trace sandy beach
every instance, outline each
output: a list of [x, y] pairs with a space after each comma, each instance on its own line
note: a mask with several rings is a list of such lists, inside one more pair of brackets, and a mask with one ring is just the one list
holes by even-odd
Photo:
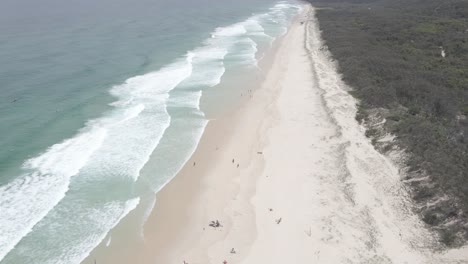
[[416, 215], [411, 212], [406, 193], [400, 182], [399, 168], [390, 159], [377, 152], [364, 134], [364, 128], [355, 121], [356, 101], [349, 94], [326, 50], [323, 46], [313, 8], [305, 5], [303, 13], [297, 17], [287, 33], [280, 41], [265, 70], [265, 80], [245, 98], [239, 109], [210, 122], [195, 153], [180, 173], [157, 194], [157, 203], [144, 229], [145, 247], [141, 251], [115, 261], [123, 263], [205, 264], [210, 263], [344, 263], [463, 263], [463, 256], [458, 253], [446, 260], [442, 255], [436, 255], [430, 250], [437, 244]]
[[468, 264], [468, 0], [218, 0], [46, 1], [0, 0], [0, 124], [0, 264]]

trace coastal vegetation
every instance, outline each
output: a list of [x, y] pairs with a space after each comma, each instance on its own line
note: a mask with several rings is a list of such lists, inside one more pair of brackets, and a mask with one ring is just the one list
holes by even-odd
[[[468, 239], [468, 111], [468, 2], [464, 0], [309, 0], [317, 9], [317, 15], [324, 40], [333, 57], [337, 61], [345, 82], [353, 88], [352, 94], [360, 101], [357, 119], [367, 126], [367, 135], [381, 152], [402, 149], [408, 154], [404, 161], [407, 171], [404, 180], [416, 205], [415, 209], [426, 224], [440, 235], [440, 241], [450, 247], [462, 246]], [[393, 140], [382, 140], [388, 134], [396, 136]]]

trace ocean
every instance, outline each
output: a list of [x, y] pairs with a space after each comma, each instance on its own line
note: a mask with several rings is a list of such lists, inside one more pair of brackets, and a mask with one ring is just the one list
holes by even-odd
[[155, 204], [155, 194], [176, 175], [194, 151], [209, 120], [234, 104], [252, 81], [262, 75], [258, 62], [276, 39], [286, 33], [288, 25], [300, 9], [300, 2], [267, 0], [194, 0], [190, 1], [174, 0], [81, 0], [59, 1], [5, 0], [0, 3], [0, 191], [0, 263], [80, 263], [99, 245], [112, 243], [110, 234], [124, 219], [131, 217], [140, 224], [125, 230], [138, 234]]

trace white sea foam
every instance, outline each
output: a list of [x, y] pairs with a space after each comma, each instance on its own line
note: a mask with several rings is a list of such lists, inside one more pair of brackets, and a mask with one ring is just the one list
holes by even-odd
[[[246, 66], [257, 66], [258, 61], [256, 57], [258, 50], [258, 45], [257, 41], [267, 40], [270, 44], [278, 37], [284, 35], [287, 31], [289, 21], [291, 17], [297, 14], [300, 10], [300, 5], [286, 2], [281, 2], [270, 8], [268, 12], [261, 14], [254, 15], [242, 22], [234, 24], [230, 26], [222, 28], [217, 28], [213, 34], [213, 37], [230, 43], [227, 48], [232, 54], [238, 64]], [[272, 25], [272, 21], [276, 22]]]
[[135, 182], [138, 178], [141, 170], [148, 160], [151, 154], [159, 143], [165, 131], [170, 124], [170, 117], [166, 109], [169, 92], [192, 74], [192, 63], [193, 55], [189, 54], [186, 59], [168, 66], [157, 72], [131, 78], [124, 84], [113, 88], [112, 93], [123, 100], [126, 111], [132, 114], [140, 110], [138, 117], [111, 124], [109, 131], [108, 136], [104, 141], [100, 149], [94, 153], [93, 157], [85, 168], [87, 172], [96, 174], [100, 177], [131, 177]]
[[233, 55], [233, 59], [234, 57], [240, 65], [248, 65], [257, 66], [257, 62], [256, 55], [258, 50], [257, 47], [257, 43], [250, 38], [248, 37], [249, 38], [244, 38], [240, 40], [237, 42], [237, 46], [238, 46], [242, 47], [239, 52], [236, 53], [238, 54]]
[[[174, 176], [180, 172], [180, 171], [183, 167], [183, 165], [187, 163], [197, 148], [201, 138], [209, 121], [205, 119], [200, 120], [202, 121], [196, 123], [196, 125], [194, 125], [192, 130], [188, 131], [190, 133], [189, 137], [192, 139], [191, 142], [194, 143], [190, 145], [186, 153], [188, 154], [184, 156], [184, 159], [178, 162], [178, 166], [175, 166], [172, 175]], [[154, 190], [156, 193], [158, 192], [166, 186], [172, 179], [172, 177], [171, 177], [162, 184], [156, 187]]]
[[246, 33], [248, 33], [247, 32], [243, 24], [242, 23], [238, 23], [230, 26], [217, 28], [213, 34], [212, 35], [213, 38], [222, 37], [230, 37], [242, 35]]
[[[200, 90], [198, 91], [183, 91], [179, 92], [176, 98], [170, 98], [168, 102], [168, 105], [174, 107], [185, 107], [200, 110], [200, 102], [202, 95], [202, 91]], [[204, 114], [201, 111], [200, 114]]]
[[70, 183], [70, 178], [84, 171], [95, 173], [100, 177], [108, 176], [111, 169], [121, 175], [136, 179], [140, 170], [146, 162], [161, 138], [165, 129], [169, 126], [170, 118], [166, 111], [165, 106], [169, 91], [192, 73], [191, 56], [187, 56], [186, 60], [171, 65], [157, 72], [131, 78], [124, 84], [113, 88], [112, 93], [120, 99], [115, 105], [116, 109], [108, 115], [99, 119], [90, 121], [84, 129], [74, 137], [52, 146], [45, 152], [39, 156], [24, 162], [24, 170], [28, 172], [6, 185], [0, 187], [0, 233], [3, 237], [0, 241], [0, 260], [43, 218], [63, 199]]
[[261, 25], [260, 20], [260, 16], [257, 15], [252, 17], [247, 20], [246, 21], [244, 26], [247, 30], [248, 31], [248, 35], [253, 35], [257, 33], [264, 33], [264, 27]]
[[187, 88], [200, 90], [217, 85], [221, 82], [221, 77], [225, 74], [224, 58], [228, 52], [227, 47], [223, 47], [222, 43], [218, 43], [215, 41], [207, 41], [207, 46], [193, 50], [191, 53], [193, 57], [193, 71], [190, 77], [185, 80], [180, 86], [180, 90]]
[[25, 169], [31, 172], [18, 177], [10, 183], [0, 187], [0, 232], [1, 236], [0, 243], [0, 260], [28, 233], [32, 230], [33, 226], [38, 222], [65, 196], [71, 177], [79, 173], [80, 169], [86, 164], [94, 151], [99, 148], [106, 136], [106, 129], [92, 129], [89, 131], [83, 132], [76, 137], [55, 145], [39, 157], [28, 160], [24, 165]]
[[[104, 240], [108, 234], [108, 231], [114, 228], [121, 220], [138, 206], [140, 200], [138, 197], [122, 203], [123, 202], [111, 202], [106, 204], [101, 208], [90, 210], [87, 213], [86, 221], [89, 226], [93, 228], [93, 232], [85, 239], [81, 241], [74, 241], [72, 245], [66, 245], [66, 248], [62, 250], [60, 255], [54, 257], [45, 262], [47, 264], [78, 263], [82, 262], [85, 258], [89, 256], [90, 252]], [[108, 242], [110, 245], [110, 238]]]

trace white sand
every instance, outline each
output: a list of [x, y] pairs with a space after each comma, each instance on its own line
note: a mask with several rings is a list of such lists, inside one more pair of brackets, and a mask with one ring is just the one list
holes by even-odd
[[[378, 153], [364, 136], [364, 130], [355, 120], [356, 102], [348, 93], [322, 45], [313, 10], [309, 6], [292, 26], [278, 48], [261, 86], [235, 113], [210, 123], [196, 152], [181, 173], [158, 194], [156, 207], [144, 230], [148, 248], [131, 258], [136, 263], [182, 264], [184, 260], [189, 264], [226, 263], [264, 264], [284, 263], [453, 263], [448, 259], [464, 261], [466, 250], [436, 255], [430, 252], [434, 241], [418, 219], [409, 209], [409, 202], [400, 182], [398, 170], [387, 158]], [[213, 220], [219, 220], [223, 227], [215, 228], [207, 226]], [[229, 253], [233, 247], [236, 254]], [[307, 21], [303, 26], [299, 21]]]

